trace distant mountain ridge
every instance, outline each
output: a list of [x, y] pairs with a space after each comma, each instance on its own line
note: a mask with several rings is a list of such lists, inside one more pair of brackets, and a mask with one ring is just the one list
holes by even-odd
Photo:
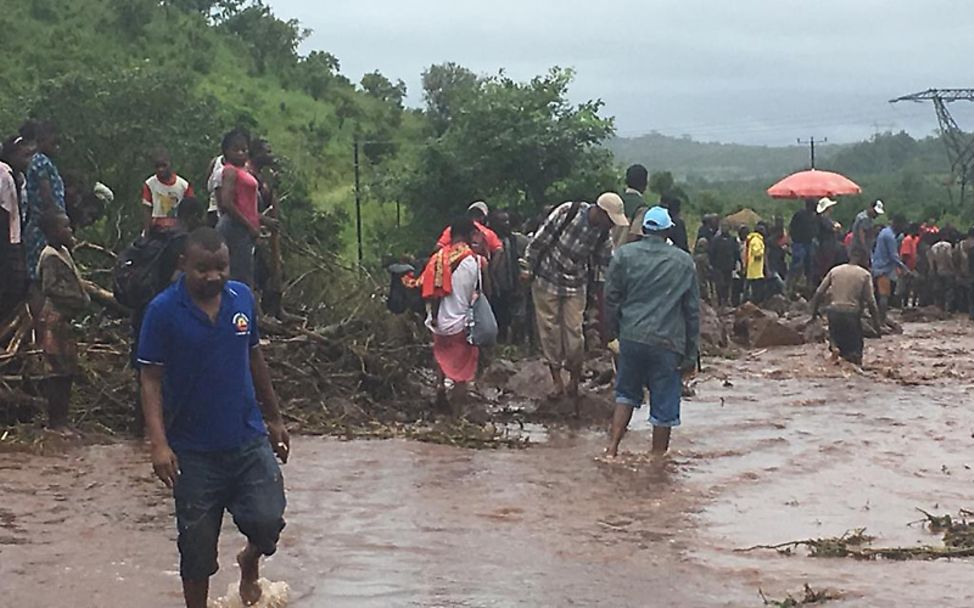
[[[608, 141], [607, 146], [621, 164], [641, 163], [651, 171], [668, 170], [678, 179], [702, 178], [711, 181], [738, 181], [779, 177], [809, 167], [809, 147], [799, 145], [780, 147], [696, 141], [688, 138], [673, 137], [654, 132], [636, 137], [618, 137]], [[845, 146], [837, 145], [824, 145], [816, 148], [817, 164], [827, 163], [828, 159]]]

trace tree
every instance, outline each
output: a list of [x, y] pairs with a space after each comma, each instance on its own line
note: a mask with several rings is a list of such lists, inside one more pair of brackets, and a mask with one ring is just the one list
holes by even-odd
[[478, 80], [473, 91], [453, 99], [449, 108], [449, 127], [419, 150], [402, 186], [403, 199], [411, 205], [413, 217], [426, 222], [430, 217], [447, 218], [477, 198], [491, 199], [498, 205], [523, 206], [526, 212], [535, 212], [554, 198], [571, 194], [589, 201], [617, 181], [615, 166], [601, 144], [613, 131], [612, 119], [600, 117], [602, 101], [591, 101], [573, 105], [567, 99], [568, 87], [573, 77], [572, 70], [554, 68], [546, 74], [525, 82], [517, 82], [503, 74]]
[[375, 98], [392, 105], [401, 111], [405, 108], [403, 104], [407, 91], [406, 84], [400, 79], [394, 84], [386, 77], [378, 71], [375, 71], [364, 75], [361, 81], [361, 86], [365, 93]]
[[256, 74], [264, 74], [269, 67], [288, 68], [294, 65], [298, 60], [297, 51], [298, 46], [311, 32], [307, 29], [301, 28], [299, 22], [295, 19], [285, 21], [277, 18], [269, 7], [257, 0], [254, 4], [236, 12], [223, 21], [220, 27], [244, 40], [251, 54]]
[[451, 62], [432, 66], [423, 72], [422, 77], [423, 96], [426, 106], [426, 115], [436, 135], [442, 135], [449, 126], [452, 115], [456, 108], [461, 105], [475, 93], [478, 87], [479, 79], [473, 72], [457, 64]]
[[320, 100], [324, 98], [331, 88], [337, 84], [348, 85], [348, 80], [339, 74], [340, 68], [340, 61], [331, 53], [319, 51], [313, 51], [307, 57], [300, 59], [294, 69], [296, 83], [315, 100]]

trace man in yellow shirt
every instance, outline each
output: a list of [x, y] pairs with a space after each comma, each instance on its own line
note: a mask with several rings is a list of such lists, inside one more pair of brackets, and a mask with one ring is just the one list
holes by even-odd
[[763, 302], [765, 294], [765, 241], [767, 234], [767, 229], [765, 225], [759, 223], [753, 232], [748, 235], [745, 242], [745, 276], [750, 300], [756, 303]]

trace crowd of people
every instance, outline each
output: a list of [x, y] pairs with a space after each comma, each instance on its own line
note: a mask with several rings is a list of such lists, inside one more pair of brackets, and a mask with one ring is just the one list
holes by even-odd
[[[524, 220], [514, 209], [493, 209], [479, 200], [445, 228], [423, 263], [393, 265], [389, 309], [424, 311], [439, 379], [438, 397], [447, 404], [456, 404], [481, 367], [481, 349], [498, 341], [539, 347], [551, 374], [552, 400], [573, 399], [577, 407], [586, 351], [608, 349], [616, 361], [615, 404], [607, 456], [616, 457], [634, 411], [648, 401], [654, 454], [667, 452], [672, 428], [678, 426], [685, 379], [699, 368], [700, 301], [725, 309], [750, 301], [760, 305], [777, 294], [809, 297], [812, 314], [827, 313], [832, 342], [840, 356], [860, 364], [863, 351], [863, 316], [867, 311], [879, 334], [891, 307], [938, 305], [949, 311], [966, 310], [974, 317], [974, 228], [965, 237], [951, 227], [938, 228], [931, 222], [910, 225], [899, 215], [885, 225], [886, 207], [879, 200], [857, 215], [849, 232], [831, 217], [837, 202], [827, 197], [805, 201], [786, 227], [781, 217], [768, 222], [704, 216], [692, 247], [678, 196], [647, 202], [649, 172], [635, 164], [626, 171], [622, 193], [604, 192], [592, 202], [565, 202]], [[249, 603], [259, 598], [259, 558], [274, 553], [284, 522], [284, 485], [275, 457], [286, 462], [291, 446], [259, 342], [258, 320], [264, 312], [281, 317], [281, 264], [272, 245], [279, 228], [273, 152], [267, 143], [234, 129], [223, 138], [221, 149], [206, 168], [206, 204], [200, 202], [192, 184], [175, 170], [168, 151], [154, 151], [139, 200], [142, 235], [120, 255], [115, 277], [115, 296], [133, 309], [133, 366], [140, 384], [140, 411], [156, 474], [174, 491], [184, 594], [187, 607], [206, 606], [223, 512], [229, 509], [248, 544], [238, 556], [241, 596]], [[70, 395], [78, 364], [72, 322], [88, 307], [90, 288], [72, 259], [73, 229], [97, 218], [99, 204], [115, 196], [101, 183], [89, 190], [63, 178], [56, 164], [60, 144], [54, 126], [30, 121], [0, 149], [0, 225], [8, 226], [0, 257], [0, 318], [24, 307], [31, 320], [35, 345], [42, 353], [32, 371], [48, 403], [49, 429], [68, 435]]]
[[[229, 510], [248, 543], [236, 558], [241, 570], [240, 595], [246, 606], [254, 604], [263, 593], [258, 582], [260, 557], [273, 554], [284, 523], [285, 496], [281, 472], [275, 457], [286, 463], [291, 446], [260, 346], [257, 322], [261, 312], [252, 289], [260, 286], [264, 312], [281, 316], [280, 277], [260, 279], [256, 262], [263, 227], [273, 240], [278, 225], [272, 153], [268, 144], [236, 129], [223, 137], [222, 152], [208, 167], [209, 211], [196, 198], [192, 184], [174, 171], [169, 153], [159, 149], [148, 160], [154, 169], [133, 201], [143, 234], [120, 254], [114, 274], [115, 298], [133, 309], [133, 362], [140, 385], [139, 419], [151, 449], [151, 460], [156, 474], [174, 493], [183, 594], [187, 608], [207, 607], [209, 579], [217, 570], [217, 547], [224, 511]], [[79, 362], [73, 324], [87, 308], [94, 286], [83, 279], [72, 256], [75, 228], [91, 223], [114, 194], [100, 183], [89, 191], [60, 173], [56, 162], [60, 148], [57, 130], [50, 123], [28, 122], [0, 148], [0, 224], [8, 228], [0, 246], [0, 318], [26, 313], [33, 333], [31, 353], [40, 350], [40, 357], [29, 359], [25, 371], [48, 401], [48, 431], [64, 436], [77, 435], [69, 425], [69, 404]]]

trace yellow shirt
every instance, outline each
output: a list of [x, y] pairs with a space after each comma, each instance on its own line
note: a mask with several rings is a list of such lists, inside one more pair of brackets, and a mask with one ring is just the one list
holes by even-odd
[[746, 238], [746, 280], [756, 280], [765, 278], [764, 268], [765, 252], [765, 245], [763, 236], [757, 232], [753, 232]]

